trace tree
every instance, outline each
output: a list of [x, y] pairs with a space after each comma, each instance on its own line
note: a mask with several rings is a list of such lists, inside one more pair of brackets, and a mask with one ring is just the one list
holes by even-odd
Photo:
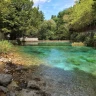
[[[73, 8], [73, 11], [71, 15], [71, 23], [70, 21], [71, 28], [76, 29], [76, 30], [79, 29], [84, 28], [86, 26], [90, 25], [93, 21], [93, 13], [92, 8], [93, 0], [80, 0], [80, 3], [76, 4]], [[81, 11], [81, 9], [82, 9], [82, 10]]]
[[48, 20], [47, 22], [46, 20], [41, 24], [39, 34], [39, 39], [44, 40], [48, 40], [49, 39], [50, 40], [55, 39], [55, 32], [56, 28], [55, 30], [56, 26], [56, 23], [52, 20]]
[[10, 32], [10, 31], [7, 27], [6, 20], [7, 15], [8, 17], [9, 11], [8, 7], [10, 4], [10, 0], [0, 0], [0, 32], [7, 33], [5, 32]]
[[39, 11], [39, 6], [38, 8], [34, 7], [33, 6], [33, 1], [27, 0], [2, 0], [0, 3], [1, 6], [2, 4], [0, 11], [0, 22], [1, 26], [0, 24], [1, 29], [0, 30], [4, 33], [10, 32], [11, 34], [11, 39], [17, 39], [15, 38], [20, 37], [24, 35], [32, 35], [34, 38], [34, 36], [38, 36], [39, 28], [40, 24], [43, 22], [44, 18], [42, 11]]

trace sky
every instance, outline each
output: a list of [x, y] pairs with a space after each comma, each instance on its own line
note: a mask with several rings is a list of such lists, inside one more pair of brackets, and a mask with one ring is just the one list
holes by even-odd
[[57, 15], [58, 13], [59, 12], [65, 9], [74, 5], [74, 0], [33, 0], [34, 4], [34, 6], [39, 6], [39, 8], [44, 14], [46, 20], [49, 20], [50, 19], [52, 15]]

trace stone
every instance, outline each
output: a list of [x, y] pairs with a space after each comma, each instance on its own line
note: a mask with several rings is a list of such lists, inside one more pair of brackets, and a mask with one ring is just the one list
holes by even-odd
[[17, 96], [15, 93], [15, 92], [10, 91], [10, 92], [5, 95], [7, 96]]
[[17, 96], [39, 96], [37, 95], [36, 95], [35, 91], [33, 91], [26, 89], [21, 89], [23, 90], [19, 92]]
[[12, 80], [12, 75], [8, 74], [0, 74], [0, 85], [7, 86]]
[[5, 93], [0, 91], [0, 96], [6, 96], [6, 94]]
[[20, 88], [25, 88], [25, 90], [27, 86], [27, 82], [24, 80], [19, 80], [18, 85]]
[[8, 92], [8, 89], [6, 87], [0, 86], [0, 91], [6, 93]]
[[22, 89], [22, 92], [21, 90], [17, 96], [50, 96], [52, 95], [48, 94], [45, 92], [33, 90], [26, 89]]
[[7, 58], [0, 58], [0, 62], [4, 62], [5, 63], [9, 61], [9, 59]]
[[16, 90], [18, 87], [17, 83], [14, 81], [13, 81], [6, 87], [10, 90]]
[[27, 87], [32, 89], [35, 90], [40, 90], [39, 84], [35, 81], [33, 79], [32, 81], [28, 81], [28, 83]]

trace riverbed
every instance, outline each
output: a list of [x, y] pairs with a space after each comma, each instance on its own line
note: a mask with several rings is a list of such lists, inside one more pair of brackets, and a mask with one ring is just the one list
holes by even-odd
[[23, 53], [28, 59], [35, 61], [31, 63], [31, 64], [35, 62], [36, 63], [39, 65], [29, 77], [31, 80], [31, 77], [38, 77], [43, 79], [46, 83], [46, 85], [43, 90], [44, 90], [48, 93], [49, 93], [53, 96], [96, 96], [96, 49], [89, 47], [83, 46], [73, 47], [69, 44], [62, 43], [58, 42], [60, 43], [41, 43], [30, 46], [22, 46], [20, 47], [21, 53]]

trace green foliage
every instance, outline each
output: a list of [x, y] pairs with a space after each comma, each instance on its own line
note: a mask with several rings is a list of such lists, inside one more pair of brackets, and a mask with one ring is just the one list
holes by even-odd
[[74, 41], [73, 42], [77, 41], [76, 38], [78, 35], [78, 33], [77, 32], [73, 32], [72, 34], [71, 32], [70, 40]]
[[55, 35], [55, 39], [60, 40], [69, 40], [70, 38], [70, 34], [68, 24], [69, 20], [70, 22], [69, 16], [71, 12], [72, 8], [71, 8], [64, 10], [60, 12], [59, 12], [57, 16], [52, 15], [51, 19], [53, 19], [56, 23], [56, 28]]
[[94, 41], [96, 41], [96, 32], [94, 35]]
[[[32, 37], [37, 37], [42, 40], [56, 40], [54, 39], [61, 40], [68, 40], [70, 39], [74, 41], [84, 42], [88, 45], [93, 45], [94, 41], [96, 41], [96, 33], [93, 37], [88, 35], [87, 37], [86, 34], [80, 33], [79, 35], [78, 30], [81, 29], [82, 29], [92, 25], [96, 26], [96, 0], [76, 0], [75, 4], [74, 6], [64, 10], [60, 12], [59, 12], [57, 16], [53, 14], [50, 20], [44, 20], [44, 16], [43, 12], [39, 10], [39, 7], [35, 7], [34, 8], [33, 3], [34, 5], [33, 0], [0, 0], [0, 32], [4, 34], [9, 33], [10, 31], [11, 35], [11, 39], [15, 39], [19, 37], [21, 37], [25, 35]], [[70, 30], [73, 29], [72, 32], [72, 34]]]
[[3, 0], [1, 3], [0, 1], [0, 5], [3, 5], [1, 6], [3, 7], [0, 6], [0, 30], [4, 33], [10, 32], [11, 34], [11, 39], [15, 39], [17, 37], [21, 37], [23, 35], [32, 35], [34, 37], [38, 35], [39, 29], [39, 25], [43, 22], [44, 18], [42, 11], [39, 11], [39, 8], [33, 7], [33, 1], [29, 0], [5, 0], [7, 1]]
[[71, 41], [76, 42], [84, 42], [85, 45], [90, 46], [94, 46], [94, 43], [96, 39], [95, 37], [96, 33], [95, 35], [94, 32], [87, 32], [89, 33], [85, 32], [81, 32], [79, 33], [77, 32], [73, 32], [71, 35], [71, 39], [70, 37]]
[[78, 35], [76, 37], [76, 41], [81, 42], [79, 41], [84, 42], [86, 35], [85, 33], [78, 33]]
[[4, 39], [4, 34], [0, 32], [0, 40]]
[[83, 42], [85, 42], [87, 46], [94, 46], [94, 39], [90, 38], [90, 36], [86, 37], [85, 41]]
[[80, 3], [78, 3], [75, 5], [74, 5], [72, 14], [70, 15], [71, 19], [70, 23], [71, 27], [72, 28], [76, 30], [79, 29], [83, 28], [89, 25], [93, 22], [94, 17], [93, 13], [94, 15], [92, 6], [94, 2], [92, 1], [94, 0], [80, 0]]
[[13, 45], [9, 42], [5, 40], [4, 41], [0, 41], [0, 53], [7, 53], [11, 51], [12, 51], [12, 49]]
[[44, 40], [49, 40], [47, 39], [51, 40], [55, 38], [54, 36], [55, 34], [56, 26], [56, 22], [55, 24], [54, 20], [47, 20], [49, 21], [44, 21], [40, 26], [39, 35], [39, 39]]

